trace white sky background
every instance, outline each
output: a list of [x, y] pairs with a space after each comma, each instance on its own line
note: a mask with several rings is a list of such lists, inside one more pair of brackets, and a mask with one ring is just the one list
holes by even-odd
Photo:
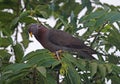
[[[42, 49], [43, 48], [39, 42], [33, 37], [29, 39], [33, 41], [34, 42], [31, 42], [25, 52], [25, 54], [29, 53], [30, 52], [38, 49]], [[120, 0], [100, 0], [100, 2], [104, 3], [108, 3], [108, 4], [116, 6], [120, 6]], [[50, 19], [46, 20], [42, 20], [42, 21], [47, 23], [48, 24], [52, 27], [54, 27], [55, 23], [55, 22], [54, 18], [51, 17]], [[75, 1], [80, 2], [82, 0], [77, 0]], [[84, 12], [84, 11], [83, 10], [83, 12]]]

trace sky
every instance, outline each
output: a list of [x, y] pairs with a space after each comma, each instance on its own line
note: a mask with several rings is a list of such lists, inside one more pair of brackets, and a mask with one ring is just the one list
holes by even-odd
[[104, 3], [108, 3], [108, 4], [116, 6], [120, 6], [120, 0], [100, 0], [100, 2]]

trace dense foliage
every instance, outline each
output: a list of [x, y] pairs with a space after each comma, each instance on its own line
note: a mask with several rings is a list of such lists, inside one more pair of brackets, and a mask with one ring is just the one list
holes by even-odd
[[[99, 0], [79, 0], [82, 2], [77, 2], [74, 0], [0, 0], [0, 84], [104, 84], [111, 80], [111, 84], [118, 84], [120, 81], [120, 52], [119, 54], [120, 48], [120, 7], [106, 4], [102, 4]], [[25, 56], [25, 51], [31, 41], [29, 39], [29, 35], [27, 31], [27, 26], [31, 23], [36, 23], [40, 22], [39, 18], [43, 19], [47, 19], [49, 18], [52, 17], [56, 20], [55, 29], [62, 29], [67, 32], [68, 32], [78, 38], [82, 38], [85, 41], [86, 45], [91, 46], [95, 50], [101, 53], [97, 55], [98, 60], [90, 60], [78, 58], [66, 52], [61, 54], [61, 60], [59, 61], [53, 57], [53, 56], [48, 50], [44, 49], [37, 50], [29, 53]], [[81, 37], [79, 34], [81, 30], [86, 30], [84, 34]], [[10, 58], [15, 58], [15, 60], [11, 62]], [[49, 24], [43, 23], [50, 28], [51, 28]], [[84, 15], [81, 15], [83, 11], [85, 11]], [[23, 39], [19, 42], [20, 37]]]

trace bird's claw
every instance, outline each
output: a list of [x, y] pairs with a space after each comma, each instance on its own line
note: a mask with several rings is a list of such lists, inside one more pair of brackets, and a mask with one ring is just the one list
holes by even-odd
[[61, 54], [59, 53], [62, 53], [62, 50], [57, 50], [59, 51], [55, 51], [55, 56], [56, 56], [58, 60], [60, 60], [60, 56]]

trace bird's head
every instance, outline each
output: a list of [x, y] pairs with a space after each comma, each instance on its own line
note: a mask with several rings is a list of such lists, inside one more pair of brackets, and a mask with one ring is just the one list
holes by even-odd
[[32, 34], [36, 36], [38, 36], [38, 34], [42, 34], [46, 32], [47, 30], [48, 32], [48, 28], [41, 24], [35, 23], [34, 24], [30, 24], [28, 28], [28, 33], [29, 31], [31, 38], [32, 36]]
[[33, 37], [31, 36], [37, 34], [39, 29], [40, 29], [42, 25], [40, 24], [34, 23], [36, 24], [30, 24], [28, 28], [28, 31], [31, 37]]

